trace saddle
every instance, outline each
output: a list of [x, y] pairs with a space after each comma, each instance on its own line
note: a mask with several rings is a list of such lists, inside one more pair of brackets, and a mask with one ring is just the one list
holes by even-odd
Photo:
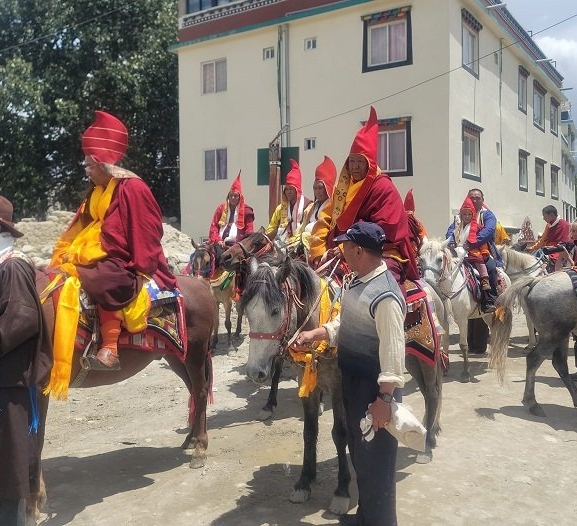
[[[184, 305], [184, 299], [178, 290], [161, 291], [153, 279], [143, 285], [148, 292], [151, 304], [147, 319], [147, 327], [144, 331], [132, 333], [122, 327], [118, 343], [119, 347], [150, 352], [159, 352], [165, 354], [173, 354], [178, 357], [180, 361], [185, 362], [187, 351], [187, 341]], [[96, 351], [100, 337], [97, 306], [93, 303], [86, 293], [81, 289], [79, 294], [81, 310], [76, 332], [75, 349], [87, 353]], [[56, 309], [59, 298], [58, 289], [53, 292], [53, 301]]]
[[430, 366], [434, 366], [441, 355], [443, 369], [448, 371], [448, 357], [440, 348], [440, 335], [444, 333], [436, 315], [433, 301], [420, 281], [405, 280], [407, 312], [404, 325], [405, 331], [406, 353], [415, 356]]

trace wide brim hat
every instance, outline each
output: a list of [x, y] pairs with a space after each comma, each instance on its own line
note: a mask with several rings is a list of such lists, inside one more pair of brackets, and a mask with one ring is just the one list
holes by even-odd
[[2, 196], [0, 196], [0, 230], [4, 229], [10, 232], [11, 236], [15, 238], [21, 238], [24, 234], [16, 229], [12, 220], [13, 216], [13, 205], [9, 200]]

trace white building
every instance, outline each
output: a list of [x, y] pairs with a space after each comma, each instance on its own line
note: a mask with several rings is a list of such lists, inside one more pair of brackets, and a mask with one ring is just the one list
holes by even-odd
[[561, 131], [560, 108], [565, 101], [561, 75], [504, 7], [492, 7], [494, 0], [415, 0], [408, 2], [388, 0], [187, 0], [180, 0], [179, 43], [173, 47], [179, 58], [182, 230], [196, 238], [207, 235], [211, 217], [240, 169], [247, 202], [255, 209], [256, 226], [268, 224], [268, 168], [265, 163], [258, 174], [257, 150], [265, 149], [283, 126], [282, 146], [291, 147], [302, 169], [304, 194], [311, 196], [314, 170], [326, 153], [341, 170], [354, 136], [374, 104], [381, 124], [379, 165], [392, 176], [402, 196], [413, 187], [417, 211], [432, 236], [442, 236], [470, 188], [477, 187], [484, 191], [486, 202], [504, 225], [519, 228], [525, 216], [531, 217], [535, 231], [542, 230], [541, 208], [552, 203], [569, 220], [575, 219], [575, 163], [569, 152], [574, 149]]

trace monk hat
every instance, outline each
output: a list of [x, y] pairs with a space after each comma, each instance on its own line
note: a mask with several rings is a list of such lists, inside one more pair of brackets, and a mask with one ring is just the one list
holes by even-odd
[[4, 229], [10, 232], [11, 236], [15, 238], [21, 238], [24, 234], [19, 231], [15, 228], [12, 220], [13, 216], [13, 205], [9, 200], [2, 196], [0, 196], [0, 230]]
[[228, 198], [231, 193], [238, 193], [240, 197], [239, 202], [237, 209], [238, 210], [236, 224], [239, 229], [245, 229], [245, 201], [244, 196], [242, 191], [241, 174], [240, 169], [237, 176], [233, 182], [227, 195], [227, 199], [225, 203], [219, 224], [223, 225], [227, 223], [228, 217], [228, 209], [229, 205]]
[[366, 157], [370, 164], [374, 163], [376, 165], [378, 138], [378, 121], [376, 111], [374, 107], [371, 107], [369, 117], [365, 124], [357, 133], [351, 146], [350, 154], [359, 154]]
[[84, 133], [82, 139], [82, 148], [85, 155], [90, 156], [98, 163], [105, 163], [114, 164], [120, 160], [124, 155], [126, 151], [128, 142], [128, 135], [127, 130], [123, 123], [117, 118], [106, 112], [97, 110], [95, 113], [95, 121]]
[[286, 179], [285, 187], [288, 186], [293, 186], [296, 190], [298, 195], [302, 195], [302, 176], [300, 168], [298, 164], [294, 159], [290, 159], [291, 164], [292, 168], [288, 173]]
[[413, 191], [411, 188], [407, 193], [405, 197], [404, 204], [405, 211], [414, 213], [415, 211], [415, 204], [414, 200]]
[[315, 180], [321, 181], [324, 185], [327, 194], [331, 199], [333, 194], [337, 174], [334, 162], [328, 156], [324, 156], [324, 159], [322, 163], [318, 165], [315, 171]]

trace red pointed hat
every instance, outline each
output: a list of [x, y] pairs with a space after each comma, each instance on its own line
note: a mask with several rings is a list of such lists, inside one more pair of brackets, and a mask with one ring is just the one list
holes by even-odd
[[239, 193], [242, 197], [242, 189], [241, 176], [241, 172], [240, 170], [237, 176], [230, 187], [229, 194], [234, 192], [235, 193]]
[[106, 112], [97, 110], [95, 113], [95, 121], [84, 133], [82, 139], [82, 148], [85, 155], [89, 155], [97, 162], [101, 162], [113, 164], [119, 161], [124, 155], [126, 151], [128, 142], [128, 135], [127, 130], [123, 123], [117, 118]]
[[374, 107], [371, 107], [369, 118], [365, 124], [357, 133], [350, 149], [350, 153], [364, 155], [368, 160], [376, 165], [378, 138], [378, 123], [376, 111]]
[[298, 164], [294, 159], [290, 159], [291, 165], [292, 167], [288, 174], [287, 174], [285, 186], [294, 186], [297, 192], [297, 197], [302, 194], [302, 177], [300, 168]]
[[410, 212], [415, 212], [415, 204], [414, 200], [413, 191], [411, 188], [407, 193], [405, 197], [404, 204], [405, 211]]
[[241, 169], [238, 174], [231, 186], [228, 194], [225, 208], [228, 212], [228, 196], [232, 193], [238, 193], [240, 196], [238, 207], [238, 211], [236, 224], [239, 229], [245, 229], [245, 201], [244, 196], [242, 191], [241, 174]]
[[472, 213], [472, 217], [470, 225], [469, 232], [467, 239], [467, 242], [472, 243], [476, 243], [477, 241], [478, 224], [477, 221], [477, 214], [474, 203], [468, 195], [461, 206], [460, 210], [469, 209]]
[[324, 159], [322, 163], [318, 165], [315, 171], [315, 180], [319, 180], [324, 184], [327, 194], [331, 199], [333, 194], [336, 178], [337, 176], [336, 167], [334, 163], [328, 156], [324, 156]]

